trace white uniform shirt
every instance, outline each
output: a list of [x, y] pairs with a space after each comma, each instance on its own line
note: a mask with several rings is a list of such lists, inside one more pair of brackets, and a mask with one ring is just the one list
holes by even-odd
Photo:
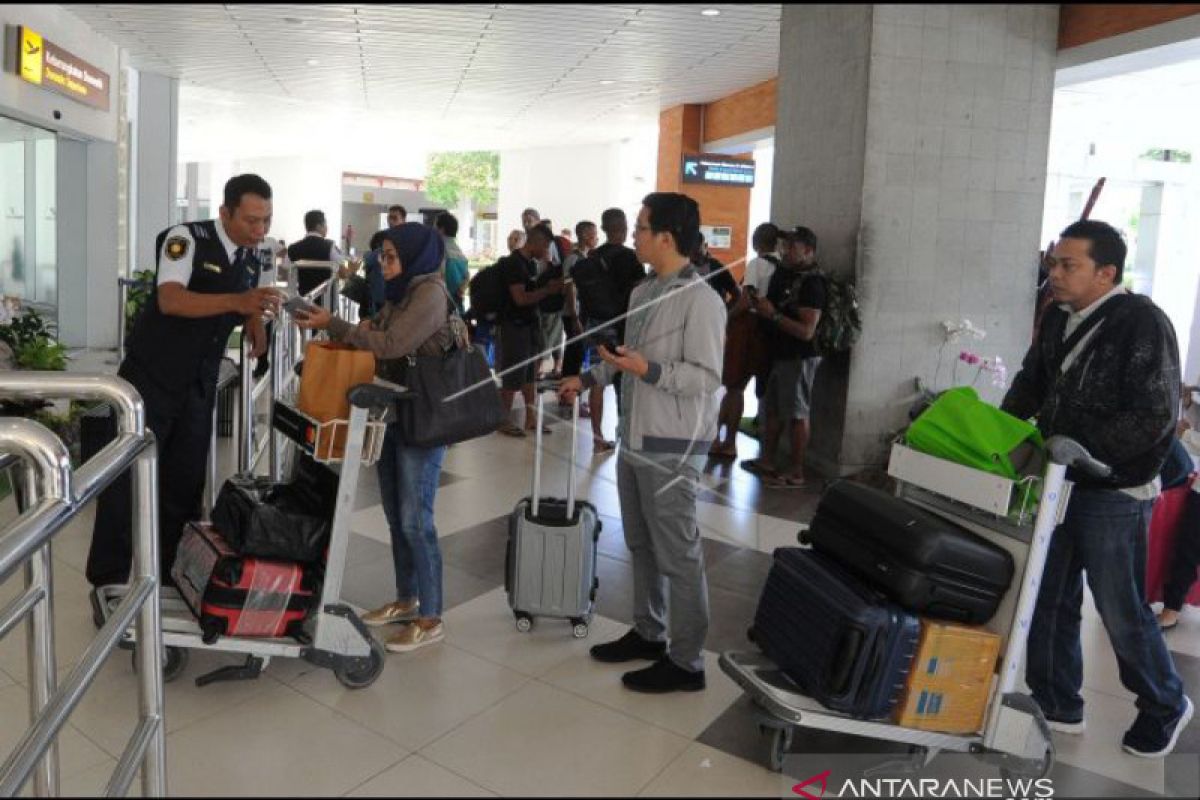
[[[190, 281], [195, 247], [195, 239], [187, 225], [179, 225], [170, 229], [164, 239], [163, 247], [158, 256], [158, 272], [157, 285], [162, 285], [169, 282], [180, 283], [186, 288]], [[218, 219], [214, 221], [218, 237], [224, 248], [230, 265], [234, 263], [238, 246], [229, 239], [222, 222]], [[275, 274], [273, 262], [263, 263], [257, 286], [274, 286]], [[186, 247], [180, 256], [174, 259], [168, 256], [168, 246], [177, 248], [179, 239], [185, 240]]]

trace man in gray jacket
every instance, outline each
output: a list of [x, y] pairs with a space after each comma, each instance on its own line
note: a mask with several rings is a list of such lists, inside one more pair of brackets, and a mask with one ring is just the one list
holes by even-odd
[[603, 362], [582, 376], [563, 379], [559, 393], [566, 402], [585, 389], [622, 380], [622, 399], [618, 428], [621, 447], [616, 471], [625, 539], [631, 553], [634, 572], [634, 627], [618, 640], [591, 648], [595, 659], [613, 664], [647, 658], [655, 664], [623, 675], [624, 686], [639, 692], [697, 691], [705, 688], [703, 646], [709, 623], [708, 595], [696, 506], [698, 479], [709, 443], [715, 437], [727, 314], [719, 296], [708, 288], [688, 259], [699, 238], [699, 207], [693, 199], [675, 193], [652, 193], [645, 198], [635, 226], [634, 242], [638, 259], [652, 266], [654, 274], [634, 288], [622, 346], [597, 348]]

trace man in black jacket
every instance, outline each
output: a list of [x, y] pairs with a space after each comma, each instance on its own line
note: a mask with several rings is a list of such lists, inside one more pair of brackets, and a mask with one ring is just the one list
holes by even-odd
[[1124, 751], [1143, 758], [1169, 755], [1194, 712], [1143, 592], [1148, 521], [1159, 487], [1158, 476], [1175, 432], [1180, 390], [1179, 356], [1175, 333], [1166, 315], [1147, 298], [1125, 292], [1122, 283], [1126, 247], [1118, 231], [1101, 221], [1080, 221], [1064, 230], [1052, 254], [1049, 278], [1057, 305], [1049, 310], [1002, 407], [1020, 418], [1036, 417], [1042, 434], [1072, 436], [1113, 470], [1104, 480], [1068, 473], [1075, 484], [1066, 516], [1051, 540], [1028, 641], [1026, 679], [1051, 728], [1071, 734], [1084, 731], [1080, 631], [1083, 571], [1115, 652], [1123, 686], [1137, 696], [1138, 716], [1123, 738]]

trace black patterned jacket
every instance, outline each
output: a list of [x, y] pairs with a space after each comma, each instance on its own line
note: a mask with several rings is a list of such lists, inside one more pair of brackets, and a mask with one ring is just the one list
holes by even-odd
[[1114, 469], [1109, 479], [1097, 480], [1068, 472], [1068, 478], [1084, 486], [1103, 488], [1129, 488], [1152, 482], [1161, 469], [1174, 435], [1180, 401], [1181, 373], [1176, 335], [1169, 318], [1147, 297], [1131, 294], [1113, 296], [1092, 313], [1102, 320], [1066, 372], [1059, 371], [1066, 354], [1062, 335], [1070, 314], [1056, 306], [1047, 312], [1039, 333], [1001, 407], [1022, 419], [1035, 417], [1043, 435], [1067, 435], [1082, 443], [1094, 456]]

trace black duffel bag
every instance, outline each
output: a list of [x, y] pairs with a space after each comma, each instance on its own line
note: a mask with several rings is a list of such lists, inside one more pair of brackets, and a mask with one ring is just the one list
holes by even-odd
[[293, 482], [278, 484], [263, 476], [236, 475], [228, 479], [222, 487], [212, 512], [212, 522], [235, 552], [242, 556], [310, 563], [321, 562], [329, 539], [336, 501], [337, 477], [306, 455], [300, 458]]

